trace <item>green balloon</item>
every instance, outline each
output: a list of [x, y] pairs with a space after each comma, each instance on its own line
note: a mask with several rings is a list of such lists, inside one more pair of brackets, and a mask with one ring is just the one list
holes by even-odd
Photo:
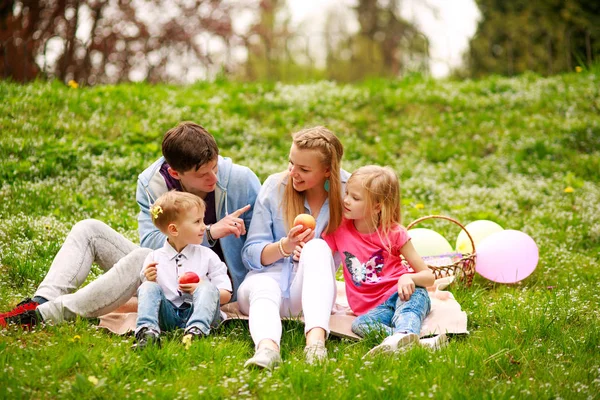
[[452, 246], [449, 243], [442, 235], [430, 229], [422, 228], [408, 230], [409, 235], [411, 238], [411, 242], [421, 257], [434, 256], [453, 252]]

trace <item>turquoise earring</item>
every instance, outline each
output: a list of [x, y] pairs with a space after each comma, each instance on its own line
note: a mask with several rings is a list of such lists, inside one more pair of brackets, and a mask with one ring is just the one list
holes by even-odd
[[326, 192], [329, 192], [330, 188], [330, 183], [329, 179], [327, 179], [324, 184], [324, 188]]

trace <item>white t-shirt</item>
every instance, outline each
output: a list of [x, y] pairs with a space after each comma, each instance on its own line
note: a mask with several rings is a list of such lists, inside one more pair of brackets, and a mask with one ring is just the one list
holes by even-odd
[[162, 248], [152, 251], [146, 258], [140, 275], [142, 282], [147, 280], [144, 274], [144, 270], [147, 265], [152, 262], [158, 262], [157, 269], [157, 282], [162, 289], [166, 298], [179, 308], [184, 302], [192, 303], [192, 295], [178, 291], [178, 281], [180, 276], [187, 272], [193, 272], [197, 274], [201, 280], [207, 279], [218, 289], [223, 289], [232, 292], [232, 285], [227, 272], [227, 267], [225, 263], [220, 260], [216, 253], [209, 248], [201, 245], [187, 245], [179, 254], [165, 239], [165, 243]]

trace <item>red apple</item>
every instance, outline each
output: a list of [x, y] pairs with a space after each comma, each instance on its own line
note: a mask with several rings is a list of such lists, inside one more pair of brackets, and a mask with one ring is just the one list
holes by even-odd
[[179, 278], [179, 283], [182, 284], [197, 283], [200, 281], [199, 277], [196, 273], [192, 272], [186, 272], [181, 276]]
[[301, 225], [303, 226], [303, 231], [309, 228], [313, 230], [315, 229], [316, 225], [316, 221], [312, 215], [308, 214], [299, 214], [294, 220], [293, 224], [294, 226]]

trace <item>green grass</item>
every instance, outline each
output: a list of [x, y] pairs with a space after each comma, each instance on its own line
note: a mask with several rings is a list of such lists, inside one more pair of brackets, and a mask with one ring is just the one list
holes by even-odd
[[[345, 145], [344, 166], [348, 171], [369, 163], [392, 165], [401, 178], [403, 219], [407, 223], [427, 214], [444, 214], [465, 223], [480, 219], [492, 219], [507, 229], [522, 230], [535, 239], [541, 252], [537, 270], [521, 284], [498, 285], [477, 276], [471, 288], [453, 287], [453, 292], [468, 315], [471, 336], [453, 340], [447, 348], [434, 353], [417, 348], [399, 357], [363, 361], [360, 357], [376, 343], [376, 337], [358, 343], [333, 338], [327, 345], [332, 362], [316, 368], [303, 363], [303, 333], [299, 323], [284, 322], [283, 365], [272, 372], [245, 370], [242, 363], [254, 352], [247, 326], [235, 321], [187, 350], [180, 344], [180, 332], [167, 335], [162, 349], [137, 354], [130, 350], [132, 338], [109, 335], [87, 320], [27, 332], [0, 330], [0, 398], [193, 398], [197, 397], [284, 398], [598, 398], [600, 379], [599, 251], [600, 247], [600, 72], [592, 70], [547, 78], [529, 74], [513, 79], [493, 77], [480, 81], [435, 81], [412, 76], [404, 80], [345, 85], [323, 82], [294, 85], [277, 84], [201, 83], [184, 87], [137, 84], [71, 89], [61, 84], [37, 82], [25, 86], [0, 82], [0, 309], [5, 310], [35, 291], [72, 224], [84, 218], [98, 218], [137, 242], [135, 188], [137, 174], [159, 156], [162, 133], [182, 120], [193, 120], [204, 125], [215, 136], [223, 154], [253, 169], [261, 179], [285, 167], [291, 132], [309, 125], [325, 124], [339, 135]], [[460, 229], [442, 220], [422, 224], [438, 231], [453, 243]]]

